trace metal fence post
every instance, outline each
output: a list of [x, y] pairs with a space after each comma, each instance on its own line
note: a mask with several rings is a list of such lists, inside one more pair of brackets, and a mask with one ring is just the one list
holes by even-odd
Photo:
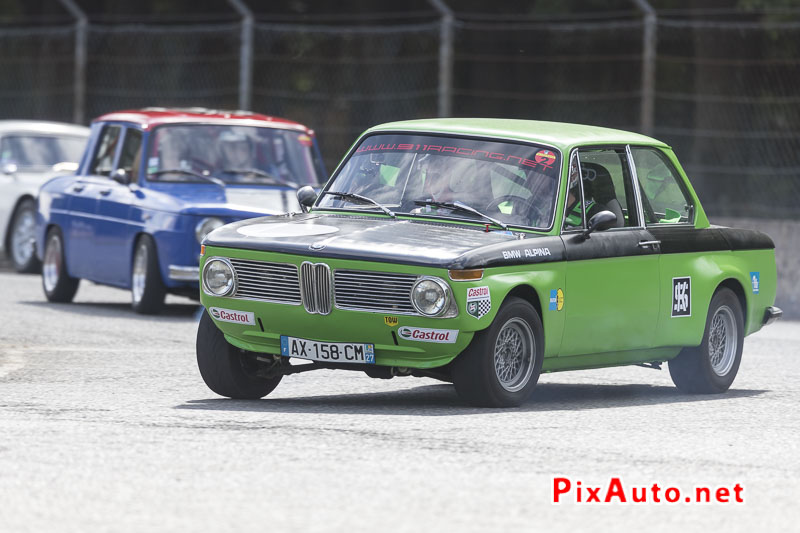
[[441, 16], [441, 26], [439, 59], [438, 113], [440, 117], [449, 117], [452, 113], [452, 87], [453, 65], [454, 56], [453, 53], [453, 34], [454, 18], [453, 11], [445, 4], [444, 0], [429, 0], [432, 6], [438, 11]]
[[640, 126], [641, 132], [646, 135], [652, 135], [654, 127], [654, 115], [656, 44], [657, 16], [655, 9], [645, 0], [634, 0], [635, 4], [644, 15], [644, 21], [642, 51], [642, 68]]
[[59, 0], [66, 10], [76, 19], [74, 60], [75, 66], [74, 71], [73, 94], [73, 122], [80, 124], [85, 122], [86, 83], [87, 51], [88, 29], [88, 17], [78, 6], [73, 0]]
[[241, 110], [251, 110], [253, 55], [254, 17], [252, 12], [246, 4], [241, 0], [227, 0], [230, 4], [238, 13], [242, 18], [241, 24], [242, 28], [241, 33], [239, 86], [238, 105]]

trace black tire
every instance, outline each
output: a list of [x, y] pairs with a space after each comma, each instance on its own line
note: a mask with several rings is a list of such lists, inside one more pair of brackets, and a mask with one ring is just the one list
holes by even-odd
[[54, 226], [49, 229], [45, 238], [44, 261], [42, 269], [42, 280], [44, 293], [50, 302], [68, 303], [72, 301], [78, 288], [80, 279], [69, 276], [66, 265], [63, 236], [60, 228]]
[[[17, 206], [8, 229], [7, 253], [16, 271], [20, 273], [35, 273], [40, 272], [41, 264], [36, 254], [32, 240], [34, 236], [33, 232], [35, 228], [36, 208], [35, 202], [31, 199], [25, 199]], [[21, 238], [32, 239], [30, 243], [19, 242]], [[25, 247], [25, 251], [17, 251], [19, 247]], [[20, 235], [20, 232], [24, 233], [29, 235]]]
[[[535, 308], [523, 299], [511, 297], [502, 305], [490, 327], [476, 334], [467, 349], [454, 360], [452, 367], [453, 382], [460, 397], [472, 405], [484, 407], [509, 407], [518, 406], [528, 399], [538, 380], [543, 363], [544, 334], [541, 319]], [[527, 349], [522, 348], [522, 357], [528, 361], [523, 361], [518, 372], [513, 375], [519, 377], [518, 381], [504, 384], [498, 375], [495, 362], [498, 339], [501, 332], [517, 336], [521, 340], [529, 336]]]
[[205, 310], [199, 322], [196, 346], [197, 362], [200, 373], [207, 386], [218, 395], [236, 399], [259, 399], [267, 395], [274, 390], [281, 380], [281, 376], [269, 379], [260, 377], [254, 375], [258, 365], [254, 358], [226, 341], [223, 334], [216, 326]]
[[131, 275], [131, 304], [134, 311], [140, 314], [156, 314], [163, 310], [166, 293], [166, 288], [161, 277], [156, 246], [154, 241], [150, 235], [141, 235], [134, 246]]
[[[703, 394], [722, 393], [729, 389], [735, 378], [741, 361], [744, 335], [743, 313], [740, 301], [732, 290], [722, 287], [716, 291], [710, 302], [702, 343], [698, 347], [684, 348], [677, 357], [668, 362], [671, 378], [678, 389], [686, 393]], [[719, 331], [725, 331], [724, 337], [719, 335]], [[735, 346], [730, 346], [732, 339], [736, 342]], [[732, 326], [736, 331], [729, 331]]]

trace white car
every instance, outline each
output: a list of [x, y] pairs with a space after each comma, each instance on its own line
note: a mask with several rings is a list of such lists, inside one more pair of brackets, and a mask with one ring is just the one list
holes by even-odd
[[35, 200], [40, 186], [56, 174], [75, 171], [83, 154], [90, 129], [82, 126], [55, 122], [6, 120], [0, 122], [0, 251], [5, 250], [15, 269], [20, 272], [36, 272], [41, 267], [34, 251], [36, 216]]

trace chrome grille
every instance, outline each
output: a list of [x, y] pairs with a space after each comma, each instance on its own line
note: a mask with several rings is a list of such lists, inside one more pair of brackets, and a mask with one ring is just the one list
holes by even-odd
[[236, 274], [237, 286], [232, 298], [237, 298], [261, 300], [280, 303], [295, 304], [301, 304], [301, 295], [298, 277], [298, 270], [296, 265], [281, 263], [277, 263], [229, 258]]
[[317, 263], [303, 262], [300, 269], [300, 289], [303, 305], [308, 313], [326, 315], [330, 313], [332, 305], [332, 298], [330, 270], [327, 264], [321, 263]]
[[419, 276], [413, 275], [386, 273], [370, 271], [336, 270], [334, 274], [336, 307], [342, 309], [376, 311], [400, 314], [418, 314], [412, 304], [410, 298], [411, 288]]

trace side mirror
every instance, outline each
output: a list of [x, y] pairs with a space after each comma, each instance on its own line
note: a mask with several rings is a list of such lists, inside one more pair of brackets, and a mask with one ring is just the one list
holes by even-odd
[[303, 212], [308, 212], [308, 210], [315, 202], [317, 198], [317, 194], [311, 186], [305, 186], [297, 190], [297, 198]]
[[130, 177], [125, 169], [120, 168], [114, 171], [111, 176], [111, 179], [116, 182], [123, 185], [128, 185], [130, 181]]
[[603, 231], [615, 226], [617, 221], [617, 216], [613, 212], [606, 210], [599, 212], [592, 216], [588, 223], [588, 227], [583, 234], [588, 237], [589, 234], [596, 231]]
[[16, 163], [11, 162], [9, 163], [5, 163], [2, 167], [2, 173], [7, 175], [11, 175], [16, 173], [18, 169], [18, 167]]

